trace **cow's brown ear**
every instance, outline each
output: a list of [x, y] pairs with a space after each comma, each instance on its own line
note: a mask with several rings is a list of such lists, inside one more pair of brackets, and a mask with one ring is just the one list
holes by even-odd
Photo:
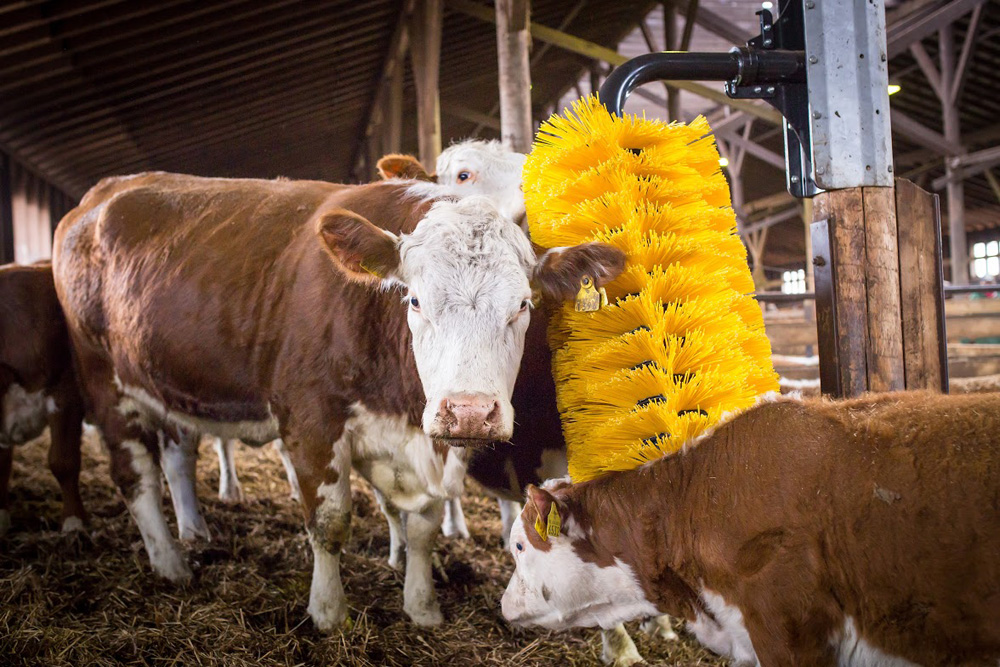
[[526, 492], [527, 500], [535, 509], [537, 517], [533, 528], [542, 540], [546, 542], [549, 537], [559, 536], [562, 521], [557, 501], [553, 495], [548, 491], [533, 485], [528, 485]]
[[625, 254], [617, 248], [603, 243], [592, 242], [571, 247], [552, 249], [540, 258], [534, 270], [532, 282], [545, 298], [557, 301], [564, 301], [574, 298], [581, 288], [581, 282], [588, 276], [598, 289], [614, 279], [623, 271], [625, 264]]
[[378, 159], [377, 168], [382, 179], [390, 179], [394, 178], [418, 180], [430, 182], [436, 182], [436, 176], [428, 173], [421, 163], [414, 156], [398, 154], [391, 154]]
[[377, 227], [360, 215], [340, 208], [323, 214], [316, 225], [321, 242], [336, 264], [351, 279], [362, 281], [380, 281], [386, 279], [399, 280], [398, 273], [400, 258], [398, 247], [399, 239], [391, 233]]

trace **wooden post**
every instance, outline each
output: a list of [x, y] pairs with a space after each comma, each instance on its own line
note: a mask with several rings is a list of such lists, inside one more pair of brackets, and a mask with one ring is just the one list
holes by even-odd
[[[946, 165], [949, 229], [949, 241], [951, 264], [951, 284], [961, 285], [968, 284], [970, 279], [968, 250], [965, 223], [964, 182], [952, 167], [947, 159]], [[960, 144], [960, 128], [959, 111], [956, 103], [949, 97], [956, 75], [953, 30], [952, 24], [947, 24], [939, 32], [941, 97], [943, 127], [945, 139], [955, 144]]]
[[904, 372], [895, 202], [893, 188], [863, 187], [824, 192], [814, 199], [814, 213], [817, 219], [826, 219], [830, 227], [830, 259], [834, 267], [832, 274], [835, 320], [834, 325], [841, 390], [844, 396], [855, 396], [867, 391], [890, 391], [904, 388]]
[[937, 196], [921, 189], [911, 182], [903, 179], [896, 179], [896, 211], [898, 228], [899, 265], [903, 348], [905, 373], [905, 385], [907, 389], [927, 389], [947, 391], [948, 383], [947, 349], [944, 331], [943, 278], [939, 200]]
[[[383, 148], [386, 153], [399, 153], [402, 149], [403, 80], [403, 63], [399, 61], [390, 75], [387, 96], [388, 103], [383, 121], [384, 135]], [[424, 165], [433, 172], [434, 165]]]
[[417, 95], [418, 138], [420, 159], [426, 169], [433, 169], [442, 147], [440, 113], [439, 76], [443, 6], [443, 0], [420, 0], [415, 4], [410, 33], [411, 56]]
[[530, 0], [496, 0], [496, 24], [498, 59], [501, 136], [504, 147], [523, 154], [529, 152], [533, 136], [531, 110], [531, 87], [529, 57], [530, 34], [529, 30], [530, 14]]
[[0, 264], [13, 263], [15, 255], [13, 232], [12, 183], [11, 174], [11, 157], [0, 151]]

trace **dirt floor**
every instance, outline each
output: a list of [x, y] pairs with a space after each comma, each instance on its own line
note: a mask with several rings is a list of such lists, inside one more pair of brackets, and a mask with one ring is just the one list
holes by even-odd
[[[247, 501], [234, 507], [217, 500], [218, 469], [213, 450], [202, 444], [199, 491], [213, 541], [189, 545], [189, 558], [195, 570], [195, 583], [181, 589], [153, 576], [137, 530], [110, 481], [106, 457], [91, 432], [84, 444], [83, 497], [91, 518], [86, 533], [68, 537], [59, 532], [59, 491], [44, 463], [48, 444], [45, 437], [16, 450], [12, 487], [12, 528], [0, 542], [0, 665], [91, 666], [130, 664], [167, 665], [488, 665], [600, 665], [600, 641], [598, 632], [555, 633], [513, 630], [499, 614], [499, 600], [513, 565], [499, 538], [499, 515], [495, 502], [470, 488], [464, 504], [472, 540], [439, 539], [440, 569], [435, 572], [445, 624], [438, 629], [415, 629], [402, 612], [402, 574], [387, 566], [388, 532], [372, 495], [363, 482], [355, 479], [353, 537], [343, 559], [342, 572], [354, 622], [353, 629], [328, 637], [316, 632], [306, 614], [312, 560], [297, 504], [290, 500], [282, 467], [272, 448], [241, 448], [236, 459]], [[687, 636], [674, 643], [645, 636], [633, 624], [629, 627], [643, 656], [653, 665], [724, 665]]]

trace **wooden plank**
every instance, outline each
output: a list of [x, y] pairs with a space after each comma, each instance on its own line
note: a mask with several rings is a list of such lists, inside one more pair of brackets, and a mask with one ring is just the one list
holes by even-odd
[[13, 234], [11, 159], [6, 153], [0, 152], [0, 264], [5, 264], [13, 262], [15, 253]]
[[531, 109], [531, 81], [529, 59], [530, 34], [529, 30], [530, 0], [496, 0], [496, 20], [501, 136], [502, 143], [508, 149], [521, 153], [529, 153], [533, 137]]
[[957, 298], [945, 300], [945, 311], [948, 318], [971, 317], [980, 317], [994, 315], [1000, 316], [1000, 299], [982, 299]]
[[865, 252], [866, 243], [863, 193], [861, 187], [821, 193], [814, 198], [814, 214], [817, 219], [827, 219], [832, 226], [831, 241], [832, 260], [835, 268], [833, 276], [835, 300], [836, 347], [839, 360], [840, 387], [844, 397], [858, 396], [868, 390], [868, 354], [869, 320], [865, 273], [866, 269]]
[[869, 387], [870, 391], [889, 391], [902, 390], [905, 386], [900, 301], [899, 264], [895, 197], [893, 187], [867, 187], [862, 190], [865, 237], [865, 271], [868, 308], [868, 367]]
[[911, 182], [903, 179], [896, 179], [896, 194], [895, 199], [898, 233], [900, 298], [903, 352], [906, 388], [940, 390], [942, 386], [942, 373], [940, 353], [939, 318], [944, 315], [939, 312], [940, 294], [938, 280], [939, 248], [937, 244], [936, 225], [940, 224], [936, 214], [935, 196], [919, 188]]
[[443, 0], [418, 0], [415, 6], [411, 26], [411, 55], [417, 94], [417, 115], [419, 154], [420, 160], [426, 169], [433, 169], [442, 147], [440, 112], [439, 83], [442, 21], [443, 17]]

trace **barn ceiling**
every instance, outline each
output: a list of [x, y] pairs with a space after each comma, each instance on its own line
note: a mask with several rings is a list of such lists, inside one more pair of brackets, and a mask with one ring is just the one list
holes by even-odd
[[[344, 181], [371, 175], [353, 172], [393, 38], [402, 19], [404, 0], [304, 2], [300, 0], [0, 0], [0, 148], [76, 198], [102, 176], [154, 169], [230, 177], [286, 177]], [[445, 3], [440, 81], [444, 143], [474, 134], [496, 136], [497, 75], [495, 25], [450, 9]], [[532, 21], [628, 54], [643, 52], [646, 44], [636, 26], [647, 14], [650, 33], [663, 37], [663, 18], [657, 3], [615, 0], [532, 0]], [[972, 151], [1000, 144], [1000, 96], [991, 80], [1000, 67], [1000, 3], [989, 0], [982, 5], [965, 84], [958, 99], [964, 148]], [[532, 61], [532, 101], [539, 119], [562, 97], [588, 91], [587, 70], [593, 60], [535, 40]], [[691, 49], [721, 51], [754, 33], [758, 0], [700, 0]], [[890, 61], [891, 82], [901, 85], [890, 106], [934, 132], [942, 133], [942, 108], [913, 50], [905, 46]], [[974, 0], [910, 0], [888, 2], [889, 37], [938, 26], [953, 13], [956, 48], [960, 50], [970, 29]], [[928, 187], [944, 174], [942, 155], [894, 128], [896, 171]], [[1000, 226], [1000, 192], [984, 172], [966, 181], [967, 224], [972, 231]], [[747, 202], [782, 191], [782, 172], [749, 155], [744, 177]], [[774, 227], [769, 245], [772, 264], [802, 260], [802, 222], [791, 220]], [[414, 88], [407, 60], [404, 87], [403, 151], [416, 152]], [[759, 121], [750, 135], [773, 152], [782, 152], [779, 132]], [[915, 41], [933, 63], [938, 61], [938, 35], [927, 31]], [[712, 104], [684, 93], [686, 114], [719, 113]], [[662, 115], [662, 108], [647, 98], [637, 110]], [[757, 215], [766, 216], [790, 203], [779, 198]], [[681, 22], [690, 0], [679, 0]], [[662, 97], [662, 87], [648, 87]]]
[[[154, 169], [223, 176], [292, 177], [344, 181], [349, 178], [373, 102], [376, 87], [403, 5], [402, 0], [303, 2], [299, 0], [161, 0], [155, 3], [120, 0], [30, 0], [0, 4], [0, 146], [76, 198], [102, 176]], [[498, 99], [495, 30], [493, 24], [445, 9], [441, 69], [442, 130], [445, 141], [470, 135], [479, 123], [468, 119], [487, 114]], [[535, 0], [533, 20], [558, 27], [571, 12], [575, 18], [563, 26], [568, 32], [612, 48], [649, 8], [651, 3], [586, 1], [587, 11], [579, 11], [580, 0]], [[574, 81], [585, 61], [579, 56], [552, 48], [533, 66], [533, 102], [540, 111]], [[407, 63], [403, 148], [416, 151], [413, 84]], [[495, 128], [483, 127], [480, 135], [496, 135]]]

